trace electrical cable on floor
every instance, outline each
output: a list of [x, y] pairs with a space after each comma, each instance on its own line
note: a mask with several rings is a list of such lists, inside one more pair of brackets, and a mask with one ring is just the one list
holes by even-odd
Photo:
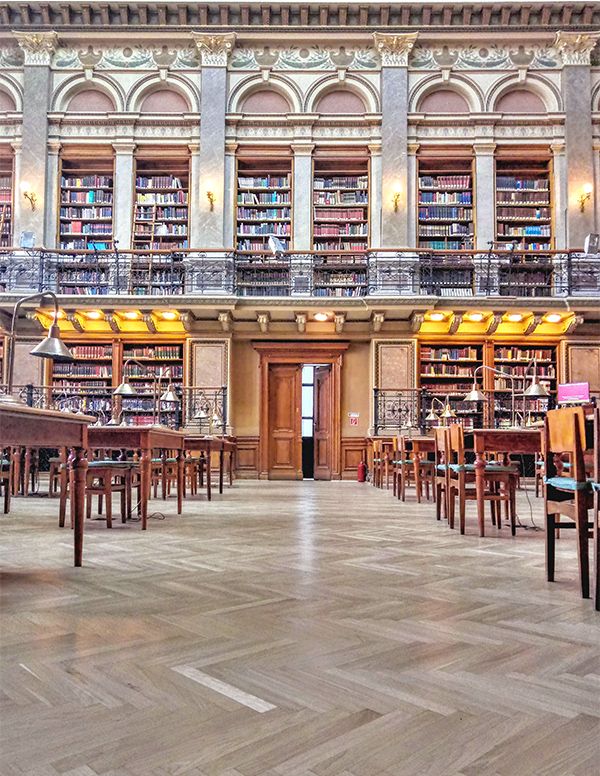
[[540, 531], [542, 530], [535, 522], [533, 515], [533, 507], [529, 495], [529, 491], [526, 483], [525, 472], [525, 454], [519, 454], [522, 469], [521, 488], [525, 493], [529, 508], [531, 525], [526, 525], [522, 523], [517, 513], [516, 516], [516, 526], [527, 530]]

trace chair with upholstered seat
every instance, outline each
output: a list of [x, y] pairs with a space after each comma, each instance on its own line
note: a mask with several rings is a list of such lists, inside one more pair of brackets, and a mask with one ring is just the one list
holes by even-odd
[[[555, 581], [555, 530], [559, 517], [568, 517], [569, 521], [560, 520], [560, 529], [575, 529], [577, 536], [577, 549], [581, 595], [585, 598], [589, 597], [589, 545], [590, 529], [594, 526], [588, 519], [588, 513], [593, 507], [594, 500], [592, 482], [586, 475], [584, 453], [586, 448], [585, 413], [582, 407], [570, 407], [547, 411], [545, 420], [543, 446], [546, 474], [544, 478], [544, 493], [546, 524], [546, 565], [548, 581]], [[563, 456], [567, 458], [570, 466], [565, 470]]]

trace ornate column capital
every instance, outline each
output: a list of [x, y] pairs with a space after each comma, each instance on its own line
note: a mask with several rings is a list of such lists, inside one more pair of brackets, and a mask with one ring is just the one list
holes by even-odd
[[418, 38], [418, 32], [401, 34], [396, 35], [386, 33], [374, 32], [373, 35], [375, 47], [379, 53], [382, 59], [382, 65], [385, 67], [407, 67], [409, 56]]
[[558, 31], [554, 41], [554, 45], [560, 52], [562, 57], [563, 65], [590, 65], [591, 59], [591, 53], [600, 38], [600, 32], [588, 33], [580, 33], [574, 32]]
[[476, 156], [492, 156], [494, 153], [496, 148], [496, 144], [491, 142], [474, 142], [472, 147], [474, 152]]
[[115, 154], [129, 155], [133, 155], [136, 147], [136, 143], [128, 140], [115, 140], [112, 144]]
[[211, 34], [192, 31], [191, 35], [200, 54], [201, 62], [202, 66], [227, 67], [228, 58], [234, 48], [236, 37], [236, 33]]
[[315, 146], [313, 143], [296, 142], [291, 144], [291, 148], [295, 156], [305, 155], [306, 156], [311, 156]]
[[565, 142], [562, 140], [558, 140], [550, 143], [550, 149], [554, 156], [564, 155], [566, 150]]
[[23, 31], [11, 31], [16, 38], [19, 46], [24, 54], [24, 64], [36, 66], [50, 66], [52, 56], [58, 44], [58, 37], [57, 33], [53, 31], [32, 33]]

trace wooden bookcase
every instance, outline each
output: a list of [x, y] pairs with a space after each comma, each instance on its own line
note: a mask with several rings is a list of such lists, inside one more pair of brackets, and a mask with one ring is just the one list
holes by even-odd
[[[122, 363], [120, 371], [138, 391], [138, 395], [130, 398], [126, 397], [122, 399], [122, 411], [125, 422], [132, 425], [144, 425], [152, 422], [153, 408], [153, 378], [136, 364], [132, 363], [124, 369], [125, 362], [131, 357], [142, 363], [157, 377], [169, 368], [173, 374], [161, 378], [160, 394], [164, 392], [170, 383], [177, 394], [181, 399], [184, 375], [183, 354], [185, 344], [172, 342], [158, 343], [141, 342], [124, 342], [122, 346]], [[182, 404], [170, 405], [163, 403], [161, 407], [161, 418], [168, 423], [177, 419]]]
[[[524, 398], [523, 393], [531, 383], [533, 375], [531, 368], [525, 377], [526, 366], [535, 358], [537, 362], [536, 374], [539, 382], [551, 395], [556, 396], [558, 379], [557, 346], [552, 344], [524, 345], [502, 344], [496, 343], [494, 347], [494, 367], [513, 376], [515, 380], [516, 410], [521, 413], [524, 406], [527, 417], [523, 420], [533, 422], [542, 420], [549, 404], [549, 398]], [[510, 425], [510, 394], [511, 380], [494, 374], [495, 411], [504, 425]]]
[[13, 240], [13, 159], [12, 155], [0, 155], [0, 247], [11, 247]]
[[[473, 371], [484, 362], [483, 343], [476, 344], [457, 342], [451, 343], [419, 343], [419, 388], [427, 392], [425, 397], [426, 415], [429, 411], [433, 397], [444, 403], [447, 395], [451, 407], [456, 413], [458, 421], [467, 429], [482, 425], [484, 409], [481, 405], [463, 401], [464, 396], [471, 390], [473, 382]], [[434, 410], [439, 414], [442, 408], [436, 403]], [[437, 423], [428, 421], [427, 425], [431, 427]]]
[[261, 153], [259, 148], [254, 153], [245, 148], [244, 154], [237, 157], [237, 197], [235, 218], [236, 228], [236, 245], [239, 252], [249, 255], [270, 252], [268, 242], [271, 235], [278, 239], [287, 250], [291, 247], [292, 229], [292, 158], [290, 154], [283, 151], [278, 154]]
[[53, 400], [65, 409], [88, 412], [102, 415], [107, 422], [111, 417], [113, 381], [113, 343], [109, 341], [102, 342], [81, 340], [68, 342], [68, 346], [75, 358], [73, 362], [64, 364], [49, 362], [50, 380]]
[[86, 155], [70, 151], [61, 157], [58, 235], [59, 247], [66, 250], [107, 249], [112, 246], [113, 236], [113, 206], [114, 158], [105, 148], [94, 154], [86, 150]]
[[367, 149], [347, 149], [342, 157], [338, 151], [334, 157], [316, 152], [313, 163], [313, 249], [317, 251], [364, 251], [368, 247], [369, 237], [369, 158]]
[[474, 173], [472, 155], [465, 151], [459, 155], [455, 150], [444, 157], [439, 150], [426, 150], [418, 156], [418, 182], [417, 215], [418, 247], [422, 249], [455, 250], [472, 249], [475, 239], [475, 216], [473, 187]]
[[143, 250], [178, 249], [188, 249], [189, 215], [190, 161], [188, 154], [172, 155], [165, 148], [152, 153], [145, 151], [143, 156], [136, 157], [135, 184], [135, 200], [134, 204], [132, 244], [134, 248]]
[[551, 159], [547, 158], [526, 158], [522, 155], [509, 158], [500, 154], [496, 159], [496, 240], [509, 246], [514, 244], [519, 249], [533, 251], [551, 250], [554, 245], [552, 215]]

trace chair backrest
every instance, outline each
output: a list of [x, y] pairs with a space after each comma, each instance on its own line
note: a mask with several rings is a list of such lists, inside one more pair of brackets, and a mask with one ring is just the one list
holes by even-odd
[[450, 452], [449, 431], [448, 427], [438, 426], [433, 428], [435, 444], [435, 464], [450, 463]]
[[456, 423], [449, 426], [449, 430], [450, 452], [452, 456], [457, 464], [465, 464], [464, 439], [464, 430], [461, 424]]
[[408, 451], [407, 436], [401, 435], [399, 439], [399, 456], [402, 461], [408, 460], [410, 456], [409, 455]]
[[543, 449], [547, 476], [555, 476], [557, 468], [556, 461], [560, 459], [560, 455], [568, 455], [571, 460], [570, 476], [577, 481], [585, 482], [585, 471], [583, 453], [585, 446], [585, 413], [583, 407], [566, 407], [549, 411], [546, 414], [544, 430]]

